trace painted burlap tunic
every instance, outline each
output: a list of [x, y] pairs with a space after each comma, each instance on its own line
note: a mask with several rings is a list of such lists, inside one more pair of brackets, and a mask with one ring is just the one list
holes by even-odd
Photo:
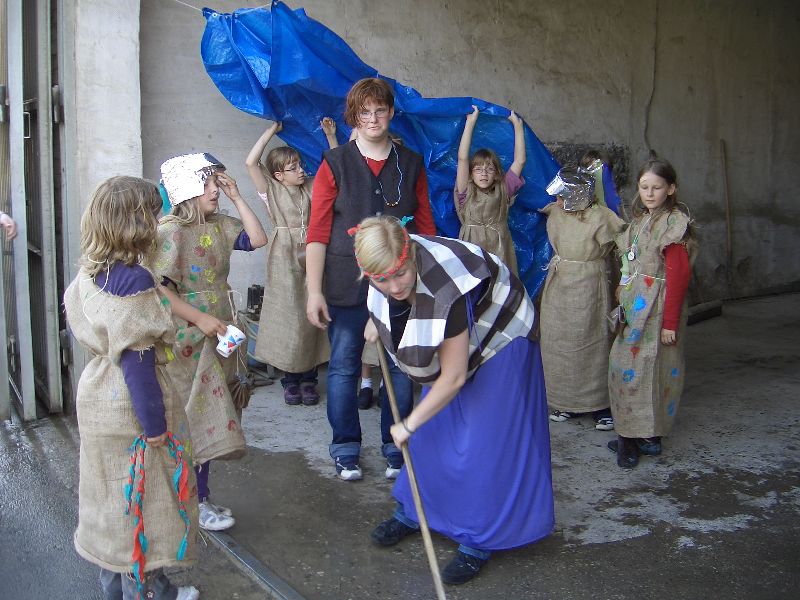
[[629, 261], [631, 280], [621, 291], [621, 303], [625, 311], [626, 323], [622, 331], [615, 339], [611, 350], [608, 381], [611, 406], [617, 433], [625, 437], [650, 437], [667, 435], [673, 424], [684, 383], [684, 365], [683, 346], [688, 311], [685, 299], [675, 345], [665, 345], [660, 342], [665, 294], [665, 271], [664, 250], [668, 245], [682, 242], [687, 234], [689, 220], [685, 214], [676, 209], [669, 212], [659, 211], [637, 217], [616, 241], [620, 252], [628, 253], [635, 242], [635, 258]]
[[254, 355], [257, 359], [284, 371], [303, 374], [329, 359], [330, 349], [326, 331], [312, 326], [305, 313], [307, 294], [305, 286], [305, 264], [298, 259], [298, 251], [304, 251], [310, 207], [313, 178], [307, 179], [303, 185], [289, 188], [269, 177], [267, 181], [267, 195], [260, 195], [267, 205], [273, 222], [267, 249], [266, 285]]
[[554, 256], [549, 265], [541, 302], [541, 344], [548, 403], [552, 408], [563, 411], [584, 413], [609, 407], [607, 377], [609, 352], [612, 341], [606, 319], [611, 307], [610, 292], [606, 272], [606, 258], [613, 247], [615, 238], [624, 227], [624, 222], [610, 210], [596, 204], [579, 214], [566, 212], [555, 203], [550, 203], [540, 211], [547, 215], [547, 231], [549, 240], [554, 250]]
[[[116, 296], [100, 290], [83, 268], [65, 292], [64, 302], [68, 324], [76, 340], [90, 352], [92, 357], [82, 372], [78, 385], [76, 407], [80, 437], [80, 465], [78, 526], [74, 536], [74, 544], [79, 556], [110, 571], [131, 572], [134, 529], [133, 514], [127, 516], [124, 492], [130, 464], [129, 449], [136, 436], [143, 434], [120, 365], [121, 354], [127, 349], [136, 350], [156, 349], [156, 377], [162, 391], [167, 429], [184, 442], [186, 450], [184, 456], [191, 466], [191, 444], [182, 402], [171, 387], [165, 364], [174, 335], [174, 326], [166, 301], [155, 288], [130, 296]], [[146, 571], [168, 566], [192, 564], [196, 558], [195, 529], [198, 517], [196, 483], [193, 469], [188, 469], [190, 497], [185, 505], [192, 528], [187, 538], [187, 548], [184, 560], [179, 561], [175, 558], [185, 530], [172, 482], [175, 464], [166, 448], [148, 448], [145, 452], [145, 494], [143, 504], [143, 517], [149, 544]]]
[[458, 200], [458, 190], [455, 191], [455, 203], [457, 215], [462, 225], [458, 235], [459, 239], [475, 244], [500, 258], [515, 275], [518, 271], [517, 262], [510, 231], [508, 225], [508, 212], [515, 198], [508, 198], [506, 181], [498, 181], [492, 190], [487, 193], [479, 190], [473, 183], [468, 184], [466, 199], [462, 206]]
[[[193, 442], [195, 463], [202, 464], [214, 458], [230, 458], [242, 454], [245, 444], [239, 418], [232, 403], [228, 382], [235, 378], [237, 352], [225, 359], [216, 352], [217, 338], [205, 336], [197, 326], [175, 317], [176, 332], [174, 350], [176, 359], [168, 364], [168, 372], [179, 396], [184, 401]], [[217, 214], [204, 224], [184, 225], [165, 217], [159, 225], [155, 252], [150, 261], [159, 281], [165, 276], [175, 284], [177, 294], [196, 309], [209, 314], [230, 325], [234, 318], [227, 280], [235, 240], [242, 230], [241, 221], [226, 215]]]

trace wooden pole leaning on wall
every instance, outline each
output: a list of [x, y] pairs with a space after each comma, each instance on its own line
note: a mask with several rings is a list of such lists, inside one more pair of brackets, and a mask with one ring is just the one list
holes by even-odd
[[[416, 478], [407, 442], [401, 448], [418, 518], [424, 546], [432, 576], [438, 600], [446, 600], [445, 594], [433, 545], [423, 508]], [[383, 346], [379, 339], [376, 346], [383, 379], [383, 385], [385, 386], [395, 424], [401, 424], [401, 419]]]

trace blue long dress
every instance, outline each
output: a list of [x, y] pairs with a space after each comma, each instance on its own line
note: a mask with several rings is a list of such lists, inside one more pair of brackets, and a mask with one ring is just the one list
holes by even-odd
[[[409, 446], [427, 520], [430, 528], [466, 546], [487, 550], [508, 549], [528, 544], [550, 534], [554, 526], [554, 514], [546, 395], [539, 344], [526, 338], [517, 338], [481, 366], [446, 407], [410, 437]], [[402, 504], [406, 516], [418, 521], [405, 466], [393, 488], [393, 496]]]

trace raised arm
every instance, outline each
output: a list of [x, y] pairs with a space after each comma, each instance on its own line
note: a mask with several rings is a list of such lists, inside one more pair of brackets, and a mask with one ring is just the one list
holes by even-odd
[[524, 128], [522, 119], [512, 110], [508, 118], [512, 123], [514, 130], [514, 160], [509, 170], [514, 172], [519, 178], [526, 162], [526, 150], [524, 134]]
[[267, 191], [267, 182], [261, 168], [261, 159], [265, 148], [274, 135], [282, 130], [282, 122], [276, 122], [269, 126], [256, 142], [250, 151], [246, 159], [245, 164], [249, 175], [259, 193], [265, 194]]
[[330, 117], [325, 116], [320, 123], [330, 149], [336, 148], [339, 144], [336, 135], [337, 126], [334, 120]]
[[236, 183], [227, 173], [221, 172], [217, 174], [217, 182], [219, 186], [232, 202], [238, 211], [243, 227], [249, 238], [252, 248], [258, 248], [266, 245], [268, 238], [259, 219], [241, 196]]
[[469, 162], [469, 153], [474, 129], [479, 113], [477, 106], [473, 105], [473, 111], [467, 115], [465, 124], [458, 151], [457, 160], [456, 188], [459, 193], [464, 193], [467, 189], [470, 177]]

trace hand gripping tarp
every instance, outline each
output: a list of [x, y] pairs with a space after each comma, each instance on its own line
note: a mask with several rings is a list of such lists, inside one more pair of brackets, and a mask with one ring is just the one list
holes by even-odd
[[[201, 44], [201, 56], [208, 74], [223, 95], [238, 109], [261, 118], [283, 122], [280, 138], [299, 151], [311, 172], [316, 172], [327, 144], [319, 122], [326, 115], [335, 119], [340, 144], [348, 139], [350, 128], [343, 121], [344, 98], [354, 82], [366, 77], [381, 77], [391, 84], [395, 95], [395, 113], [390, 129], [403, 139], [403, 143], [423, 156], [427, 172], [432, 210], [439, 234], [457, 238], [459, 226], [453, 203], [458, 147], [466, 116], [474, 103], [481, 111], [474, 133], [472, 151], [486, 146], [496, 152], [506, 169], [513, 161], [514, 136], [508, 109], [476, 98], [424, 98], [415, 90], [380, 74], [362, 61], [340, 37], [318, 22], [308, 17], [303, 9], [291, 10], [281, 2], [273, 2], [271, 8], [241, 9], [229, 15], [204, 8], [207, 23]], [[532, 297], [540, 290], [552, 251], [547, 241], [544, 216], [536, 211], [551, 200], [544, 189], [558, 170], [558, 164], [526, 124], [527, 161], [523, 173], [525, 182], [510, 213], [509, 224], [516, 250], [521, 278]]]

